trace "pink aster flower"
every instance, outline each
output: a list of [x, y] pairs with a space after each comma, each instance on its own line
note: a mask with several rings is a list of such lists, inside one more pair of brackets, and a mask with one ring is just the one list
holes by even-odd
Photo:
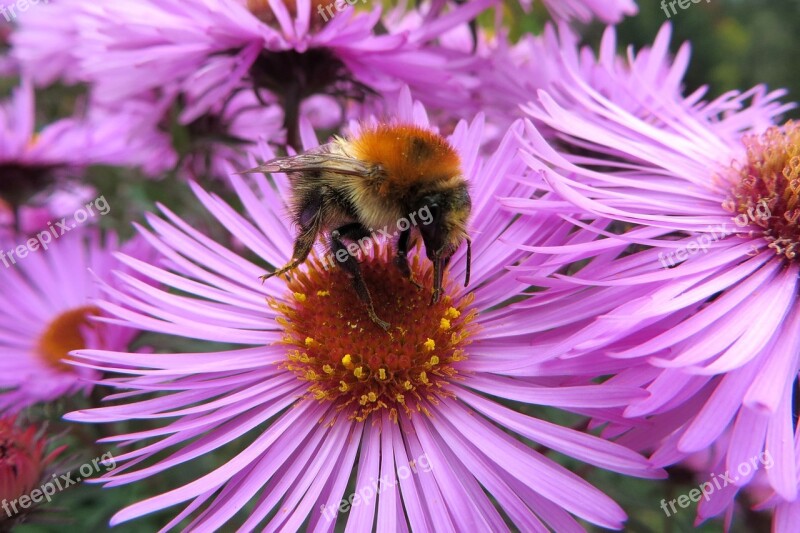
[[[542, 0], [544, 5], [556, 20], [570, 21], [575, 20], [582, 23], [587, 23], [596, 19], [607, 24], [617, 24], [626, 16], [633, 16], [638, 12], [638, 8], [634, 0]], [[519, 0], [525, 10], [529, 10], [533, 4], [533, 0]]]
[[0, 13], [0, 22], [7, 16], [13, 23], [13, 31], [9, 31], [9, 40], [13, 47], [9, 57], [22, 72], [25, 78], [32, 80], [39, 87], [46, 86], [58, 81], [72, 84], [80, 81], [79, 68], [74, 44], [78, 36], [78, 28], [72, 24], [64, 24], [70, 19], [72, 6], [69, 0], [51, 0], [28, 4], [28, 8], [23, 14], [18, 10], [16, 0], [2, 0], [1, 4], [5, 5], [6, 10]]
[[[381, 8], [359, 13], [349, 7], [331, 17], [326, 8], [329, 3], [317, 1], [171, 0], [125, 0], [101, 4], [84, 0], [58, 0], [59, 9], [64, 11], [62, 19], [32, 19], [21, 27], [15, 38], [17, 54], [24, 72], [38, 71], [40, 62], [53, 56], [52, 47], [72, 49], [68, 55], [78, 57], [77, 73], [81, 81], [91, 82], [97, 99], [110, 105], [166, 88], [176, 87], [185, 105], [180, 118], [184, 125], [196, 120], [243, 88], [275, 96], [285, 112], [284, 121], [289, 140], [296, 146], [300, 103], [313, 95], [324, 94], [347, 100], [362, 101], [371, 95], [394, 96], [407, 84], [423, 101], [450, 109], [460, 109], [470, 98], [468, 89], [458, 82], [458, 63], [432, 45], [439, 33], [472, 18], [497, 0], [480, 0], [463, 5], [438, 18], [435, 23], [398, 33], [382, 34], [375, 30], [381, 20]], [[63, 36], [70, 45], [46, 39], [37, 42], [35, 37], [56, 23], [63, 27], [52, 33]]]
[[48, 184], [66, 178], [74, 177], [88, 165], [103, 164], [124, 166], [144, 164], [151, 155], [146, 148], [155, 144], [143, 141], [133, 142], [125, 125], [128, 115], [123, 113], [112, 116], [93, 114], [58, 120], [37, 131], [35, 120], [35, 98], [31, 81], [24, 80], [9, 100], [0, 103], [0, 196], [10, 203], [17, 205]]
[[[15, 412], [39, 402], [48, 402], [80, 392], [88, 393], [93, 385], [92, 381], [100, 378], [99, 372], [68, 365], [70, 351], [83, 348], [126, 349], [135, 331], [97, 322], [94, 318], [102, 314], [93, 301], [100, 295], [97, 278], [110, 282], [112, 269], [119, 267], [112, 255], [118, 250], [117, 239], [109, 234], [103, 242], [97, 232], [77, 229], [60, 228], [56, 223], [30, 240], [22, 237], [0, 241], [0, 274], [3, 290], [0, 294], [0, 365], [0, 412]], [[125, 247], [126, 252], [142, 256], [135, 241]]]
[[638, 12], [638, 8], [633, 0], [543, 0], [544, 4], [554, 17], [561, 20], [575, 20], [585, 23], [595, 19], [608, 24], [617, 24], [626, 16], [633, 16]]
[[[791, 107], [777, 101], [783, 91], [768, 93], [763, 87], [728, 93], [711, 102], [675, 96], [671, 85], [655, 84], [640, 76], [617, 76], [621, 90], [606, 95], [575, 75], [549, 93], [543, 92], [526, 108], [531, 117], [547, 125], [558, 137], [560, 150], [550, 146], [532, 124], [527, 125], [527, 162], [544, 180], [540, 186], [557, 194], [572, 208], [571, 220], [603, 237], [565, 248], [535, 247], [530, 250], [550, 254], [554, 263], [582, 260], [585, 265], [573, 278], [557, 282], [585, 286], [583, 298], [602, 307], [599, 318], [573, 322], [573, 333], [551, 348], [574, 358], [609, 356], [608, 366], [624, 363], [610, 383], [645, 386], [652, 396], [632, 402], [624, 414], [637, 419], [612, 425], [605, 434], [615, 436], [634, 426], [620, 441], [635, 448], [653, 450], [652, 460], [661, 465], [673, 464], [716, 443], [729, 430], [730, 436], [725, 452], [725, 468], [731, 471], [766, 452], [776, 463], [766, 474], [772, 489], [789, 503], [799, 497], [793, 396], [800, 363], [800, 304], [797, 297], [797, 191], [800, 126], [791, 122], [776, 126], [779, 115]], [[519, 200], [512, 204], [522, 211], [564, 209], [564, 204]], [[756, 473], [752, 469], [732, 479], [733, 491], [748, 484]], [[614, 94], [639, 95], [636, 110], [616, 102]], [[721, 512], [725, 506], [701, 506], [701, 520]], [[652, 63], [649, 71], [671, 71], [670, 64]]]
[[[482, 107], [489, 110], [495, 121], [507, 124], [524, 115], [522, 106], [535, 97], [538, 91], [544, 90], [564, 108], [581, 108], [584, 103], [574, 98], [572, 91], [564, 90], [564, 85], [575, 84], [586, 85], [592, 90], [604, 96], [620, 108], [638, 117], [649, 120], [650, 108], [659, 105], [655, 100], [665, 98], [682, 107], [688, 112], [702, 112], [703, 99], [708, 87], [701, 87], [689, 96], [683, 96], [683, 78], [689, 63], [690, 47], [688, 43], [682, 43], [673, 59], [670, 54], [671, 24], [665, 23], [660, 29], [652, 45], [637, 51], [629, 46], [625, 57], [617, 54], [618, 44], [615, 28], [609, 27], [605, 30], [597, 54], [588, 46], [580, 47], [580, 37], [567, 24], [547, 25], [542, 35], [525, 35], [516, 43], [512, 44], [499, 33], [482, 53], [490, 65], [480, 73], [481, 82], [478, 90]], [[553, 134], [545, 123], [537, 122], [536, 127], [549, 139]], [[639, 90], [639, 85], [659, 88], [657, 93]]]
[[[203, 115], [186, 125], [191, 145], [181, 154], [178, 166], [182, 176], [194, 178], [209, 175], [215, 177], [226, 177], [230, 166], [243, 168], [247, 164], [248, 158], [247, 154], [256, 150], [260, 141], [276, 144], [285, 144], [285, 131], [282, 124], [282, 111], [276, 102], [260, 102], [252, 92], [242, 91], [230, 97], [219, 110]], [[315, 123], [330, 123], [324, 111], [315, 115]], [[305, 106], [301, 106], [301, 112]]]
[[[606, 527], [619, 528], [625, 515], [606, 495], [505, 431], [600, 467], [637, 476], [658, 476], [641, 457], [615, 444], [520, 413], [497, 402], [493, 397], [595, 414], [630, 402], [640, 390], [591, 384], [585, 375], [512, 375], [499, 369], [512, 359], [528, 358], [545, 310], [515, 310], [506, 302], [525, 298], [526, 287], [506, 268], [526, 259], [527, 254], [497, 239], [561, 241], [570, 227], [549, 216], [527, 223], [498, 204], [496, 197], [533, 192], [516, 179], [524, 166], [517, 156], [518, 124], [491, 158], [478, 157], [482, 119], [460, 124], [449, 140], [459, 155], [473, 194], [473, 254], [471, 291], [462, 288], [466, 265], [463, 249], [453, 257], [445, 283], [447, 296], [431, 306], [429, 290], [420, 291], [392, 265], [391, 250], [381, 243], [360, 263], [378, 312], [393, 324], [391, 336], [370, 320], [342, 268], [324, 268], [320, 258], [310, 260], [287, 281], [277, 277], [260, 284], [264, 267], [209, 239], [166, 208], [140, 232], [163, 256], [158, 266], [123, 257], [122, 262], [168, 290], [156, 290], [123, 274], [126, 288], [108, 290], [111, 301], [98, 305], [116, 318], [110, 322], [162, 333], [235, 345], [235, 349], [198, 353], [133, 354], [108, 350], [82, 350], [77, 355], [87, 369], [122, 374], [106, 383], [117, 389], [122, 404], [71, 413], [69, 420], [98, 423], [137, 419], [165, 421], [152, 429], [109, 438], [107, 442], [149, 442], [116, 457], [119, 467], [102, 480], [113, 487], [161, 475], [236, 441], [243, 443], [230, 460], [192, 481], [124, 509], [111, 520], [115, 524], [184, 503], [168, 530], [189, 519], [189, 528], [217, 529], [252, 501], [242, 530], [259, 527], [332, 531], [339, 520], [337, 507], [353, 506], [345, 521], [355, 531], [507, 529], [504, 515], [525, 531], [580, 530], [574, 515]], [[284, 221], [290, 190], [286, 176], [256, 177], [251, 185], [235, 174], [230, 177], [247, 214], [239, 214], [220, 198], [194, 187], [198, 200], [251, 254], [272, 265], [283, 265], [293, 246], [294, 232]], [[424, 108], [407, 97], [400, 104], [397, 121], [430, 129]], [[414, 248], [410, 263], [414, 276], [429, 288], [432, 274], [424, 255]], [[345, 493], [353, 471], [358, 500]], [[303, 130], [307, 148], [317, 145], [311, 130]], [[163, 392], [157, 398], [143, 399], [140, 392]]]
[[[182, 178], [189, 179], [221, 178], [226, 176], [228, 166], [245, 166], [248, 160], [247, 153], [255, 150], [259, 142], [283, 143], [282, 114], [278, 104], [259, 101], [252, 92], [240, 91], [207, 113], [183, 125], [175, 120], [179, 109], [174, 91], [165, 91], [165, 95], [159, 96], [151, 92], [147, 97], [128, 99], [119, 106], [127, 117], [126, 126], [129, 136], [151, 155], [146, 170], [151, 175], [163, 175], [168, 172], [174, 172]], [[108, 117], [120, 113], [120, 109], [114, 109], [95, 103], [94, 112]], [[327, 117], [330, 113], [323, 112], [316, 115], [316, 123], [329, 124]]]
[[[8, 207], [5, 216], [0, 218], [0, 228], [11, 232], [15, 230], [27, 235], [48, 229], [48, 224], [66, 217], [70, 217], [79, 210], [84, 209], [87, 203], [93, 202], [98, 199], [98, 193], [94, 187], [86, 185], [70, 183], [54, 189], [49, 189], [35, 195], [30, 201], [14, 210]], [[93, 216], [91, 221], [87, 219], [86, 224], [97, 221]], [[100, 203], [106, 199], [101, 197]], [[100, 214], [100, 208], [96, 214]]]
[[[16, 61], [6, 52], [0, 54], [0, 76], [6, 76], [10, 77], [18, 74], [18, 66]], [[13, 28], [13, 27], [9, 20], [5, 20], [5, 18], [0, 16], [0, 47], [7, 48], [9, 45], [9, 41]], [[0, 6], [6, 5], [3, 3], [8, 1], [8, 0], [0, 1]]]

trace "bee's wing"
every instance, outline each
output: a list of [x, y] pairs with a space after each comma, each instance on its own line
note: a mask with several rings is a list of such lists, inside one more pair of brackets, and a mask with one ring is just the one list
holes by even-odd
[[369, 166], [357, 159], [342, 155], [330, 153], [332, 143], [318, 147], [312, 152], [291, 156], [276, 158], [268, 161], [257, 167], [240, 172], [238, 174], [257, 173], [273, 173], [277, 172], [292, 173], [316, 171], [326, 171], [340, 174], [362, 176], [369, 174]]

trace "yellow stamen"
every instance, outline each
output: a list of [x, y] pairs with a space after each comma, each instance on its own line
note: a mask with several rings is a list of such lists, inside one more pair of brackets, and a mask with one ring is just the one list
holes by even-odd
[[344, 367], [348, 369], [352, 369], [353, 365], [352, 358], [350, 354], [346, 354], [342, 359], [342, 363]]

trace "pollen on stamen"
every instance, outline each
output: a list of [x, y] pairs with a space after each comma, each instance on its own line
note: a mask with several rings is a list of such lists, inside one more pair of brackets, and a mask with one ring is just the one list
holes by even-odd
[[742, 219], [747, 225], [760, 230], [770, 249], [788, 260], [796, 260], [800, 251], [800, 148], [800, 124], [790, 121], [781, 127], [771, 127], [759, 136], [748, 136], [743, 139], [747, 155], [747, 161], [738, 161], [733, 164], [728, 175], [733, 182], [731, 195], [722, 206], [737, 214], [737, 219]]
[[[363, 277], [370, 291], [377, 315], [392, 325], [387, 333], [370, 319], [349, 278], [342, 269], [325, 269], [312, 259], [306, 271], [296, 271], [288, 283], [289, 298], [272, 306], [283, 315], [279, 323], [284, 329], [283, 342], [290, 346], [284, 367], [293, 372], [300, 380], [308, 382], [308, 400], [334, 402], [338, 412], [351, 419], [364, 421], [373, 413], [384, 410], [396, 421], [400, 412], [408, 414], [421, 413], [430, 416], [426, 404], [453, 394], [447, 389], [450, 382], [459, 378], [459, 363], [466, 359], [465, 349], [474, 335], [476, 311], [470, 307], [474, 297], [470, 293], [462, 295], [460, 284], [445, 279], [444, 288], [448, 296], [431, 305], [432, 273], [428, 262], [415, 257], [410, 264], [415, 279], [421, 281], [425, 289], [420, 290], [392, 264], [392, 249], [387, 246], [379, 249], [360, 264]], [[297, 294], [304, 294], [306, 299], [296, 298]]]
[[453, 307], [449, 307], [451, 308], [448, 308], [446, 313], [446, 317], [452, 319], [458, 318], [460, 315], [460, 311], [459, 311]]

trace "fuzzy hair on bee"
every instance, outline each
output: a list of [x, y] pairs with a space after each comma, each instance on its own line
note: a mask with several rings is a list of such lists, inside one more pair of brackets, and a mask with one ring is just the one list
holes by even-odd
[[[433, 264], [432, 304], [437, 302], [441, 295], [444, 271], [453, 255], [465, 240], [467, 244], [467, 263], [465, 286], [469, 284], [471, 249], [467, 226], [471, 210], [471, 200], [457, 152], [443, 136], [415, 125], [395, 124], [365, 126], [359, 135], [349, 138], [337, 137], [331, 142], [302, 154], [276, 158], [243, 173], [287, 173], [292, 193], [290, 204], [291, 217], [299, 229], [291, 260], [279, 270], [262, 276], [262, 280], [287, 273], [306, 261], [318, 237], [328, 234], [333, 257], [348, 244], [370, 236], [372, 229], [393, 225], [410, 213], [428, 209], [431, 214], [430, 223], [411, 227], [399, 233], [393, 264], [416, 285], [406, 257], [416, 235], [421, 236], [427, 257]], [[369, 291], [364, 281], [356, 258], [348, 253], [346, 260], [337, 262], [353, 279], [355, 290], [375, 323], [388, 331], [389, 325], [376, 315]]]

